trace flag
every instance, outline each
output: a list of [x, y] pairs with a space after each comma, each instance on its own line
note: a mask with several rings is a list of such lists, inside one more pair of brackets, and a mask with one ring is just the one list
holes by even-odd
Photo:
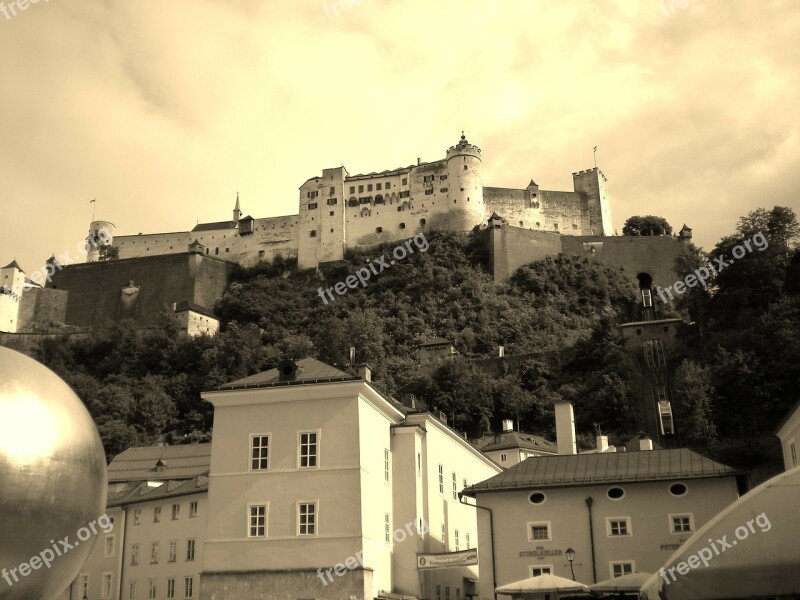
[[95, 203], [96, 201], [96, 199], [94, 199], [89, 202], [91, 203]]
[[598, 146], [594, 146], [593, 151], [595, 151], [596, 153], [597, 147]]

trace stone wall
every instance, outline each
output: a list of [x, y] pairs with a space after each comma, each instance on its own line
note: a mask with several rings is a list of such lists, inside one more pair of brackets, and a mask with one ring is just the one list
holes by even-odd
[[332, 574], [333, 581], [324, 584], [317, 571], [311, 570], [263, 571], [251, 572], [201, 573], [199, 600], [293, 600], [304, 599], [327, 600], [372, 600], [372, 571], [365, 569], [347, 570], [341, 578]]

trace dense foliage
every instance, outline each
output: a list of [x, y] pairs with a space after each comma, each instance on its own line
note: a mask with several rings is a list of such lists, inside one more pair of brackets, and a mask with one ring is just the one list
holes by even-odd
[[[395, 244], [347, 254], [346, 259], [319, 272], [298, 272], [293, 261], [281, 259], [249, 269], [238, 269], [227, 292], [215, 307], [225, 326], [217, 336], [181, 337], [167, 314], [157, 328], [142, 330], [127, 322], [83, 338], [51, 340], [42, 344], [40, 358], [59, 373], [78, 391], [98, 424], [109, 456], [131, 446], [159, 442], [180, 443], [209, 439], [212, 421], [211, 406], [200, 399], [200, 391], [274, 366], [284, 357], [312, 357], [346, 368], [350, 346], [357, 348], [357, 361], [371, 364], [376, 384], [388, 394], [442, 411], [456, 428], [474, 436], [499, 428], [501, 418], [514, 418], [521, 429], [553, 437], [553, 401], [563, 398], [575, 402], [578, 431], [592, 435], [597, 427], [611, 435], [611, 443], [622, 443], [642, 428], [641, 400], [646, 384], [632, 354], [624, 349], [618, 325], [636, 318], [636, 290], [628, 274], [581, 256], [549, 257], [520, 268], [506, 284], [496, 284], [486, 269], [486, 256], [477, 233], [462, 235], [430, 232], [428, 252], [417, 252], [373, 277], [368, 284], [324, 302], [319, 292], [343, 280], [367, 263], [390, 253]], [[690, 245], [675, 267], [684, 275], [760, 232], [770, 244], [763, 251], [756, 249], [711, 279], [707, 287], [693, 287], [675, 301], [659, 307], [659, 316], [681, 316], [687, 321], [673, 350], [672, 387], [679, 441], [744, 467], [777, 461], [773, 428], [800, 394], [800, 255], [794, 246], [799, 230], [793, 211], [778, 206], [771, 211], [760, 209], [741, 219], [736, 232], [720, 241], [710, 256]], [[417, 345], [434, 336], [452, 340], [460, 356], [431, 370], [420, 369]], [[486, 367], [502, 344], [515, 367]]]
[[648, 215], [646, 216], [631, 216], [625, 223], [622, 230], [623, 235], [634, 236], [647, 236], [672, 235], [673, 229], [670, 224], [662, 217]]

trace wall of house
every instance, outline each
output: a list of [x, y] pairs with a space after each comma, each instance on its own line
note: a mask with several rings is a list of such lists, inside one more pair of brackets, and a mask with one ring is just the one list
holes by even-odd
[[68, 300], [68, 291], [48, 288], [34, 288], [24, 291], [19, 306], [19, 316], [18, 331], [32, 331], [46, 329], [52, 324], [64, 324], [66, 320], [66, 311]]
[[[531, 576], [531, 567], [550, 566], [553, 574], [571, 579], [570, 567], [562, 551], [571, 546], [576, 552], [574, 567], [576, 579], [587, 584], [595, 582], [592, 573], [592, 556], [586, 498], [591, 497], [597, 581], [611, 577], [611, 563], [615, 561], [635, 561], [635, 571], [656, 572], [669, 557], [690, 534], [674, 534], [670, 528], [670, 514], [693, 514], [695, 531], [738, 498], [736, 479], [731, 476], [716, 478], [681, 480], [689, 490], [682, 498], [671, 495], [668, 488], [678, 480], [559, 488], [527, 489], [523, 491], [488, 492], [478, 494], [478, 504], [493, 510], [497, 584], [501, 586]], [[631, 536], [608, 536], [607, 519], [630, 517]], [[550, 523], [550, 540], [529, 541], [529, 525], [532, 521]], [[611, 486], [625, 489], [625, 496], [619, 500], [608, 499], [607, 491]], [[535, 506], [528, 499], [533, 491], [543, 491], [547, 497], [544, 503]], [[490, 597], [490, 590], [484, 588], [481, 580], [481, 596]]]

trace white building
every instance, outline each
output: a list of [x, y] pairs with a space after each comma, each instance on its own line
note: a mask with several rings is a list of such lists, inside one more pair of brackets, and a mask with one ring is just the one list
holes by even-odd
[[800, 403], [797, 403], [781, 424], [776, 434], [779, 438], [781, 442], [785, 468], [787, 471], [798, 466], [798, 442], [800, 442]]
[[466, 486], [497, 474], [502, 470], [446, 425], [428, 413], [409, 409], [382, 395], [370, 382], [369, 369], [363, 366], [360, 378], [311, 359], [304, 359], [223, 386], [202, 396], [215, 407], [206, 535], [200, 591], [202, 600], [225, 600], [231, 598], [354, 598], [361, 599], [406, 597], [459, 600], [473, 594], [479, 570], [473, 565], [427, 570], [431, 558], [418, 561], [418, 555], [454, 552], [477, 548], [477, 526], [475, 508], [461, 503], [459, 493]]

